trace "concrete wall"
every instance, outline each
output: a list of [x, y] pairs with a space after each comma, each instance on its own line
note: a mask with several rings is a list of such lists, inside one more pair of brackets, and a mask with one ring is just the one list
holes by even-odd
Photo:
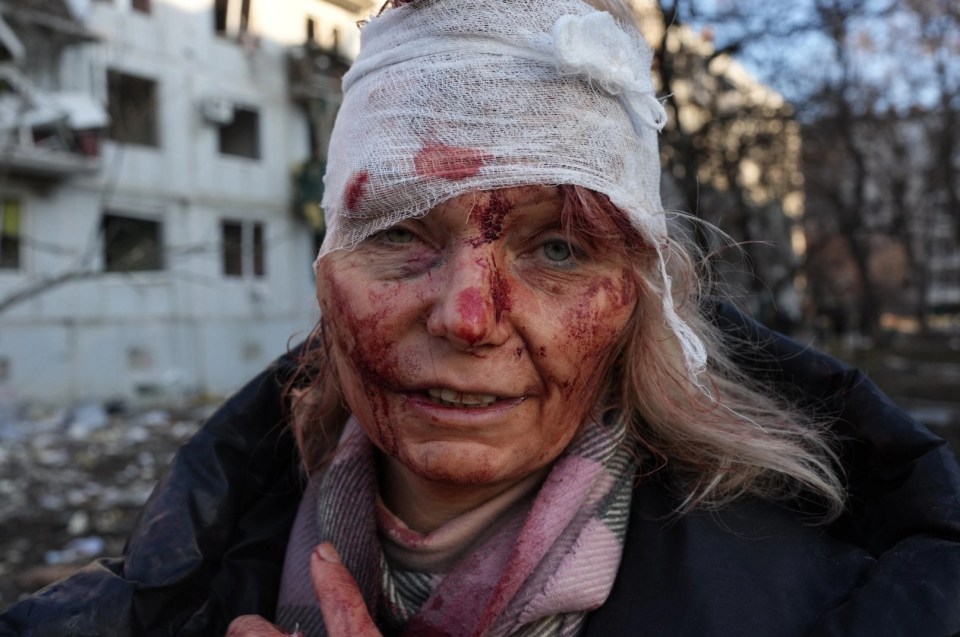
[[[317, 319], [312, 273], [313, 239], [310, 229], [292, 213], [292, 170], [308, 155], [307, 124], [301, 108], [289, 100], [284, 61], [288, 48], [304, 43], [307, 16], [316, 20], [318, 41], [331, 46], [336, 28], [342, 52], [353, 54], [358, 46], [357, 15], [318, 0], [253, 0], [249, 35], [234, 38], [238, 14], [231, 15], [233, 34], [214, 34], [212, 0], [155, 0], [150, 15], [132, 11], [128, 1], [74, 3], [86, 13], [86, 26], [103, 37], [101, 42], [69, 49], [61, 60], [58, 89], [87, 92], [106, 102], [108, 68], [157, 81], [159, 142], [156, 148], [105, 141], [101, 147], [102, 169], [91, 176], [43, 185], [9, 178], [0, 183], [3, 196], [15, 196], [22, 202], [22, 261], [20, 271], [0, 271], [0, 297], [50, 276], [91, 265], [102, 271], [103, 253], [97, 233], [104, 211], [161, 222], [166, 264], [162, 272], [108, 273], [55, 288], [0, 315], [0, 359], [6, 359], [6, 379], [0, 379], [0, 388], [7, 397], [67, 401], [90, 397], [153, 397], [157, 390], [229, 393], [293, 343], [303, 338]], [[199, 106], [207, 98], [225, 99], [260, 112], [260, 159], [222, 155], [218, 149], [218, 127], [203, 118]], [[221, 220], [226, 219], [262, 223], [266, 231], [266, 276], [225, 277], [222, 271]]]

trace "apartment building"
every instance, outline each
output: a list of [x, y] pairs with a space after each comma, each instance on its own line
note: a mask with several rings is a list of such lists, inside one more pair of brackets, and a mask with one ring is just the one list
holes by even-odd
[[305, 337], [317, 318], [311, 262], [324, 226], [319, 202], [326, 137], [339, 101], [339, 79], [359, 47], [358, 21], [377, 8], [371, 0], [0, 0], [0, 398], [63, 401], [91, 398], [147, 399], [190, 392], [226, 393], [233, 390], [287, 347]]

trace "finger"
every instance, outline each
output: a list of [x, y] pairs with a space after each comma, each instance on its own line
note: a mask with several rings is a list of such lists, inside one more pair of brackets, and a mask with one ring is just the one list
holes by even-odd
[[286, 637], [290, 634], [283, 631], [283, 630], [261, 617], [256, 615], [244, 615], [233, 620], [228, 627], [226, 637]]
[[311, 578], [321, 609], [325, 626], [330, 637], [374, 637], [380, 635], [371, 617], [355, 580], [346, 567], [342, 565], [338, 553], [331, 543], [326, 542], [319, 545], [311, 556]]

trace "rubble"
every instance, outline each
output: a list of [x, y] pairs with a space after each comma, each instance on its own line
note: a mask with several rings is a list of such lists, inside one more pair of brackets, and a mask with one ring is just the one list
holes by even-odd
[[140, 509], [180, 445], [194, 433], [213, 407], [207, 406], [175, 412], [156, 409], [126, 414], [121, 406], [86, 402], [67, 410], [46, 410], [35, 407], [0, 405], [0, 609], [6, 608], [19, 598], [65, 576], [97, 557], [119, 555]]

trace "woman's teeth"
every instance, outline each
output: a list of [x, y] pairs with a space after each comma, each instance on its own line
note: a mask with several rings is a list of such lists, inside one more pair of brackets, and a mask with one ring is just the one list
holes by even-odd
[[497, 401], [498, 397], [494, 395], [461, 393], [449, 389], [432, 388], [427, 390], [427, 394], [433, 402], [446, 406], [461, 408], [478, 407], [485, 407]]

